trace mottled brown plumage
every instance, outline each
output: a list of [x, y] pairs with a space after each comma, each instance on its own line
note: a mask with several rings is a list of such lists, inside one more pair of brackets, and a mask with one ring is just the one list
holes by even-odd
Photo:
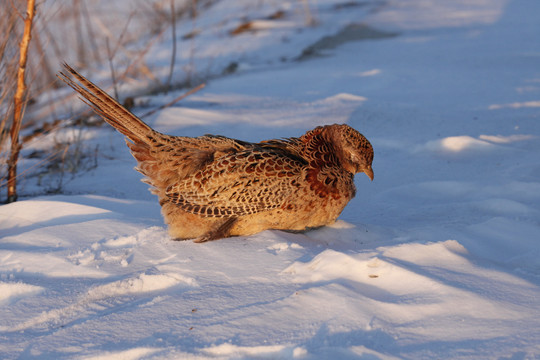
[[80, 94], [86, 102], [107, 122], [128, 138], [127, 144], [138, 163], [137, 170], [143, 174], [153, 193], [157, 195], [171, 236], [177, 239], [194, 239], [199, 242], [237, 235], [247, 235], [268, 229], [300, 231], [333, 223], [355, 194], [354, 173], [363, 172], [373, 180], [372, 162], [374, 153], [371, 144], [363, 135], [347, 125], [331, 125], [318, 127], [297, 138], [250, 143], [221, 136], [207, 135], [195, 138], [164, 135], [152, 129], [98, 87], [70, 67], [65, 65], [66, 70], [81, 84], [76, 83], [69, 74], [61, 73], [60, 77]]

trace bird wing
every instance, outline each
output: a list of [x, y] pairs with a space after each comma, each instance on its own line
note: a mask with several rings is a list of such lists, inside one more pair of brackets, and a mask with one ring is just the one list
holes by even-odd
[[191, 176], [168, 187], [166, 191], [166, 196], [170, 202], [174, 203], [187, 212], [207, 217], [227, 217], [247, 215], [278, 208], [286, 208], [291, 205], [287, 202], [300, 188], [300, 179], [305, 176], [305, 170], [306, 162], [299, 158], [289, 156], [275, 149], [268, 149], [261, 147], [223, 156], [196, 172]]

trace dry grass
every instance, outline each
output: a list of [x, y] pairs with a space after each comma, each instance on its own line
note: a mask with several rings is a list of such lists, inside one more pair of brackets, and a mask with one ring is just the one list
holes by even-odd
[[[90, 118], [90, 112], [76, 116], [83, 121], [60, 120], [56, 113], [65, 114], [66, 99], [56, 98], [60, 92], [50, 91], [63, 86], [55, 77], [63, 62], [68, 62], [78, 69], [87, 71], [109, 65], [113, 87], [139, 77], [151, 81], [145, 93], [163, 92], [172, 88], [191, 87], [201, 82], [199, 77], [208, 77], [197, 73], [194, 54], [197, 35], [201, 30], [197, 27], [198, 15], [219, 0], [137, 0], [120, 2], [126, 8], [119, 8], [118, 3], [101, 0], [72, 0], [67, 1], [39, 1], [37, 7], [37, 15], [34, 21], [26, 71], [27, 91], [24, 95], [24, 106], [28, 105], [21, 124], [22, 156], [29, 157], [32, 153], [25, 146], [58, 129], [83, 124]], [[15, 93], [19, 42], [23, 35], [26, 0], [0, 1], [0, 82], [0, 202], [2, 202], [6, 180], [9, 151], [9, 133], [13, 119], [13, 100]], [[54, 144], [53, 155], [33, 153], [33, 157], [39, 157], [38, 165], [29, 169], [25, 169], [18, 175], [18, 179], [38, 176], [43, 177], [44, 173], [59, 174], [65, 180], [65, 174], [92, 168], [85, 159], [97, 157], [97, 149], [71, 143], [67, 144]], [[188, 34], [180, 35], [183, 41], [189, 40], [191, 55], [189, 62], [183, 67], [175, 67], [175, 49], [171, 53], [170, 69], [167, 79], [162, 83], [145, 62], [148, 52], [174, 24], [189, 20], [193, 30]], [[309, 0], [297, 0], [303, 2], [307, 23], [314, 23], [314, 17], [309, 6]], [[232, 63], [223, 74], [234, 72], [238, 64]], [[173, 81], [181, 70], [184, 74], [182, 83]], [[85, 161], [67, 162], [68, 154]], [[285, 16], [281, 10], [268, 19], [277, 19]], [[84, 151], [90, 151], [88, 156], [78, 155]], [[175, 39], [177, 35], [173, 30], [172, 35]], [[63, 108], [59, 112], [56, 107]]]
[[[87, 0], [72, 0], [69, 7], [63, 2], [39, 3], [33, 27], [25, 78], [28, 88], [23, 94], [21, 114], [25, 114], [20, 126], [24, 133], [21, 144], [25, 144], [62, 127], [69, 126], [74, 122], [60, 123], [54, 114], [57, 100], [51, 97], [49, 102], [34, 101], [44, 94], [51, 94], [50, 90], [61, 86], [55, 76], [62, 62], [66, 60], [81, 69], [103, 64], [108, 61], [115, 84], [133, 76], [142, 76], [155, 80], [151, 70], [144, 63], [144, 56], [168, 27], [169, 22], [192, 15], [196, 0], [180, 1], [175, 7], [170, 0], [136, 0], [123, 16], [107, 16], [108, 7], [89, 10], [97, 3]], [[6, 189], [10, 151], [10, 131], [13, 127], [14, 99], [16, 95], [19, 46], [24, 30], [24, 20], [27, 0], [0, 1], [0, 13], [2, 17], [0, 24], [0, 191]], [[58, 184], [62, 185], [65, 174], [91, 168], [89, 158], [97, 158], [97, 149], [84, 147], [81, 140], [70, 144], [56, 143], [48, 154], [32, 153], [25, 156], [41, 157], [38, 168], [27, 169], [17, 175], [17, 179], [29, 176], [43, 177], [44, 173], [60, 174]], [[143, 35], [150, 39], [139, 49], [129, 45], [140, 40]], [[118, 17], [124, 21], [119, 30]], [[82, 151], [89, 151], [90, 155], [83, 155]], [[33, 115], [47, 113], [46, 117]], [[28, 104], [29, 111], [23, 112]], [[116, 67], [123, 69], [116, 72]], [[170, 14], [172, 8], [176, 13]]]
[[8, 169], [7, 165], [11, 154], [9, 142], [14, 116], [14, 99], [17, 92], [17, 70], [19, 58], [18, 45], [18, 38], [20, 41], [21, 36], [16, 36], [21, 34], [19, 24], [19, 14], [15, 11], [8, 11], [8, 4], [1, 2], [0, 13], [7, 14], [7, 21], [0, 22], [0, 54], [0, 160], [3, 165], [0, 170], [0, 184], [7, 184], [8, 176]]
[[64, 189], [65, 184], [74, 178], [77, 174], [84, 173], [96, 168], [98, 164], [99, 152], [99, 145], [89, 145], [84, 139], [84, 128], [74, 129], [73, 135], [70, 139], [64, 140], [55, 139], [54, 144], [50, 150], [46, 152], [36, 152], [28, 156], [40, 159], [46, 159], [40, 168], [34, 173], [38, 180], [37, 185], [41, 187], [45, 193], [50, 194], [62, 193]]

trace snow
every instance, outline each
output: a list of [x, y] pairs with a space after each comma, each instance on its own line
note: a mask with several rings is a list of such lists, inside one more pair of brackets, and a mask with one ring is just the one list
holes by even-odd
[[[180, 22], [178, 34], [200, 29], [195, 45], [198, 70], [212, 75], [205, 89], [145, 120], [159, 131], [181, 135], [219, 134], [251, 141], [299, 135], [317, 125], [346, 122], [371, 140], [375, 150], [373, 183], [361, 174], [355, 178], [358, 193], [334, 225], [300, 234], [273, 231], [201, 244], [168, 238], [156, 199], [142, 182], [121, 136], [107, 127], [78, 130], [64, 129], [32, 143], [22, 154], [53, 147], [57, 141], [84, 140], [82, 149], [98, 149], [97, 166], [62, 178], [62, 194], [24, 198], [15, 203], [0, 206], [0, 352], [2, 358], [85, 359], [527, 359], [540, 358], [540, 111], [540, 45], [538, 38], [540, 2], [534, 0], [482, 1], [438, 1], [416, 0], [354, 3], [322, 0], [308, 3], [318, 25], [306, 27], [301, 2], [255, 2], [223, 0], [201, 13], [196, 23]], [[339, 47], [318, 46], [311, 56], [301, 57], [303, 50], [325, 38], [326, 43], [352, 22], [394, 36], [338, 41]], [[169, 67], [170, 42], [165, 33], [144, 61], [164, 78]], [[44, 174], [41, 179], [27, 178], [20, 186], [29, 194], [42, 192], [58, 181], [54, 174]], [[143, 97], [134, 112], [139, 115], [180, 95], [176, 92]], [[233, 37], [229, 33], [246, 19], [252, 20], [256, 30]], [[239, 62], [237, 74], [217, 76], [231, 61]], [[135, 93], [145, 86], [143, 80], [125, 85], [125, 91]], [[184, 47], [177, 63], [178, 70], [189, 62], [189, 51]], [[281, 8], [288, 15], [282, 20], [268, 20], [268, 16]], [[97, 70], [90, 78], [105, 81], [108, 72]], [[24, 159], [22, 169], [35, 165], [36, 159]], [[175, 79], [181, 83], [185, 74], [179, 70]], [[73, 99], [72, 109], [83, 108]]]

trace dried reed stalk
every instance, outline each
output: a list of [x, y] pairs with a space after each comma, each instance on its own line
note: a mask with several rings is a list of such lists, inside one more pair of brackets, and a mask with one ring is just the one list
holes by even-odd
[[11, 151], [8, 163], [8, 195], [7, 202], [10, 203], [16, 201], [18, 197], [16, 187], [17, 164], [21, 147], [19, 140], [19, 136], [24, 110], [24, 97], [26, 93], [25, 73], [28, 55], [28, 50], [31, 38], [31, 33], [33, 21], [35, 13], [35, 0], [27, 0], [27, 13], [24, 22], [24, 31], [20, 46], [20, 53], [18, 70], [17, 75], [17, 88], [14, 97], [14, 112], [13, 121], [10, 133], [11, 139]]

